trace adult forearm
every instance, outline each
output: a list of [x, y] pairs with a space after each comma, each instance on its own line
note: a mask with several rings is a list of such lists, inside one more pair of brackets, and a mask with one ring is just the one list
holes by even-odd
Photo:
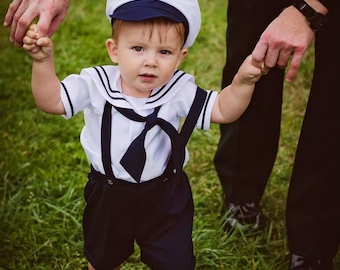
[[324, 15], [326, 15], [328, 12], [327, 4], [323, 2], [328, 2], [326, 1], [310, 0], [303, 0], [315, 10], [320, 13]]
[[[337, 0], [307, 0], [303, 0], [307, 3], [312, 7], [319, 12], [322, 11], [324, 8], [329, 9], [330, 5], [331, 7], [335, 1], [339, 1]], [[320, 5], [323, 6], [320, 11], [319, 11], [319, 7]], [[289, 1], [292, 3], [294, 0]]]

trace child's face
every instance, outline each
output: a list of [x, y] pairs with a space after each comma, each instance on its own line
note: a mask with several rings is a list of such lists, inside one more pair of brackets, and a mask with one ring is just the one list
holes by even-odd
[[175, 70], [181, 62], [187, 53], [187, 49], [182, 49], [182, 41], [174, 25], [168, 26], [155, 24], [152, 26], [148, 24], [144, 24], [139, 22], [124, 22], [121, 27], [119, 34], [119, 40], [108, 39], [106, 44], [111, 60], [119, 65], [121, 74], [122, 85], [123, 93], [130, 96], [137, 97], [149, 97], [152, 90], [165, 84], [170, 80]]

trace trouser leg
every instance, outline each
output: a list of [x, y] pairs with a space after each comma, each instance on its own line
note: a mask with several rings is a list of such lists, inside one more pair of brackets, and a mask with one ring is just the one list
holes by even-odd
[[[274, 68], [258, 82], [251, 102], [248, 108], [238, 121], [234, 123], [220, 126], [221, 135], [214, 161], [217, 172], [227, 201], [237, 204], [248, 202], [259, 202], [262, 196], [275, 160], [278, 144], [280, 128], [282, 95], [283, 79], [283, 70]], [[229, 84], [246, 56], [251, 53], [262, 32], [272, 20], [283, 9], [271, 1], [257, 1], [231, 0], [228, 5], [227, 52], [226, 64], [223, 71], [223, 86]]]
[[287, 232], [289, 247], [292, 253], [308, 258], [317, 258], [321, 259], [334, 257], [338, 249], [340, 240], [340, 172], [339, 168], [340, 162], [340, 99], [339, 80], [340, 68], [338, 64], [340, 60], [340, 32], [338, 27], [334, 27], [334, 23], [340, 24], [337, 16], [330, 16], [327, 25], [316, 37], [315, 54], [316, 62], [313, 82], [298, 146], [287, 201]]

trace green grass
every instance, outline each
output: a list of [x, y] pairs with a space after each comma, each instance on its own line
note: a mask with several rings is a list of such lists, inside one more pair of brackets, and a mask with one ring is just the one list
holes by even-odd
[[[31, 59], [28, 55], [8, 42], [9, 29], [0, 28], [0, 188], [0, 269], [12, 270], [38, 269], [85, 269], [87, 263], [82, 253], [82, 213], [84, 206], [83, 189], [87, 179], [88, 163], [79, 142], [79, 135], [83, 122], [81, 113], [69, 122], [59, 117], [44, 114], [36, 108], [30, 90]], [[197, 261], [197, 269], [266, 270], [286, 269], [288, 252], [285, 234], [285, 202], [295, 148], [308, 94], [308, 89], [313, 67], [311, 53], [305, 57], [298, 79], [292, 84], [286, 86], [284, 95], [282, 133], [279, 152], [273, 173], [262, 202], [265, 214], [271, 219], [266, 230], [262, 235], [243, 235], [238, 232], [226, 236], [220, 228], [219, 214], [221, 203], [221, 188], [213, 166], [212, 158], [215, 151], [219, 135], [217, 124], [208, 132], [195, 131], [188, 145], [191, 155], [191, 160], [186, 169], [191, 179], [196, 209], [193, 236]], [[72, 0], [67, 18], [54, 36], [57, 74], [62, 78], [71, 73], [77, 73], [84, 67], [110, 63], [104, 44], [106, 38], [110, 36], [110, 26], [104, 15], [105, 4], [99, 4], [91, 0]], [[197, 41], [181, 67], [196, 76], [196, 82], [202, 87], [208, 89], [219, 89], [225, 52], [224, 42], [226, 1], [219, 0], [214, 1], [200, 0], [202, 11], [202, 29]], [[146, 269], [139, 261], [137, 251], [122, 268], [127, 269]], [[0, 4], [0, 17], [3, 18], [10, 0], [3, 0]]]

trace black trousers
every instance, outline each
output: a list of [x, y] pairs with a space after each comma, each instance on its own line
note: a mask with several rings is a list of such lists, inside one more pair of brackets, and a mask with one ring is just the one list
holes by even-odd
[[[339, 247], [340, 229], [340, 88], [337, 78], [340, 73], [340, 23], [339, 6], [337, 2], [329, 14], [328, 23], [316, 36], [315, 67], [313, 82], [297, 150], [287, 202], [287, 230], [290, 250], [297, 254], [308, 257], [333, 257]], [[282, 70], [274, 68], [258, 82], [250, 105], [244, 114], [237, 122], [227, 125], [221, 125], [221, 137], [215, 157], [215, 166], [220, 179], [226, 200], [234, 203], [259, 202], [262, 197], [276, 157], [280, 132], [283, 74]], [[264, 29], [281, 11], [288, 1], [279, 1], [261, 0], [257, 1], [229, 0], [228, 10], [227, 47], [227, 57], [223, 75], [223, 86], [229, 84], [245, 57], [250, 54]]]

